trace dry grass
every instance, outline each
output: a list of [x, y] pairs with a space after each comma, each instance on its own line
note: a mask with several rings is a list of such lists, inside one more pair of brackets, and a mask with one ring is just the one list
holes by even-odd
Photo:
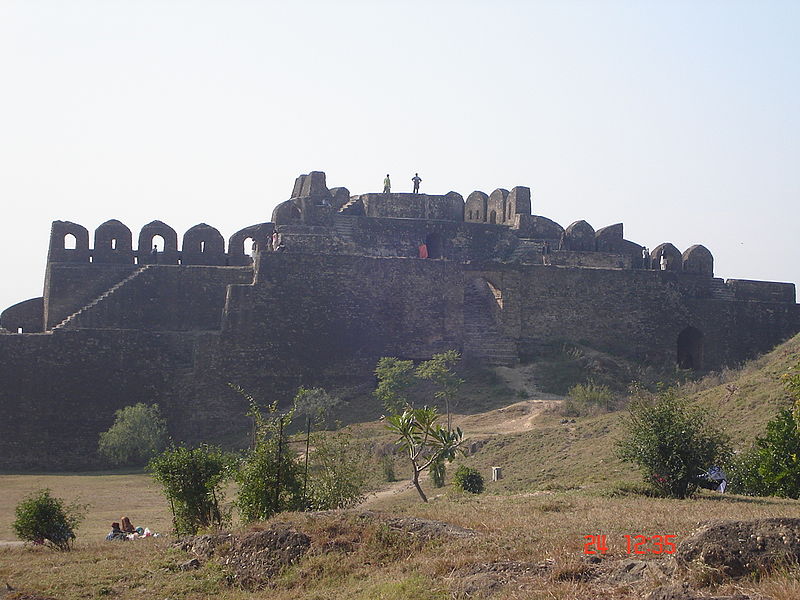
[[[156, 486], [143, 474], [0, 476], [0, 539], [13, 539], [10, 527], [14, 505], [27, 493], [46, 486], [63, 499], [93, 504], [73, 552], [62, 554], [42, 548], [0, 547], [0, 587], [5, 580], [18, 589], [66, 600], [103, 597], [236, 600], [267, 597], [277, 600], [377, 599], [436, 600], [451, 598], [470, 572], [506, 561], [548, 565], [547, 570], [504, 578], [494, 598], [549, 600], [638, 599], [664, 580], [651, 579], [634, 586], [608, 583], [601, 579], [580, 580], [588, 570], [582, 554], [585, 534], [606, 534], [610, 549], [603, 563], [627, 558], [624, 534], [675, 534], [680, 542], [702, 521], [712, 519], [750, 519], [779, 516], [800, 518], [800, 502], [770, 498], [751, 498], [705, 493], [690, 501], [650, 498], [621, 489], [640, 476], [613, 457], [613, 440], [621, 434], [620, 413], [581, 418], [565, 424], [554, 414], [539, 414], [539, 404], [532, 401], [481, 415], [461, 416], [468, 435], [487, 436], [487, 444], [465, 461], [487, 473], [490, 465], [504, 466], [505, 479], [487, 486], [487, 493], [475, 497], [427, 486], [432, 502], [422, 505], [413, 490], [380, 498], [370, 508], [448, 522], [478, 531], [477, 538], [420, 540], [378, 526], [354, 525], [353, 513], [279, 515], [275, 520], [289, 522], [312, 537], [312, 552], [274, 580], [269, 590], [253, 593], [228, 586], [224, 568], [209, 561], [196, 571], [180, 571], [176, 566], [190, 557], [163, 538], [124, 543], [102, 542], [110, 522], [125, 515], [156, 530], [169, 530], [169, 511]], [[725, 426], [741, 444], [748, 444], [785, 400], [778, 376], [800, 358], [800, 335], [747, 367], [698, 384], [692, 389], [702, 403], [726, 415]], [[740, 591], [754, 597], [787, 600], [800, 598], [800, 572], [795, 568], [752, 580], [725, 583], [712, 591], [721, 595]], [[377, 448], [392, 441], [379, 423], [356, 426], [356, 436]], [[487, 409], [503, 396], [507, 405], [519, 401], [505, 389], [488, 403]], [[645, 556], [648, 561], [669, 561], [667, 556]]]
[[124, 474], [92, 473], [88, 474], [32, 475], [0, 475], [0, 541], [17, 539], [10, 526], [14, 519], [14, 508], [21, 499], [37, 489], [50, 488], [54, 494], [69, 503], [90, 504], [86, 519], [77, 531], [81, 537], [101, 539], [109, 532], [111, 522], [120, 520], [122, 516], [129, 516], [136, 527], [141, 525], [155, 531], [168, 531], [171, 527], [171, 518], [168, 507], [158, 487], [148, 475], [142, 473]]
[[[513, 578], [497, 597], [569, 599], [605, 597], [618, 599], [641, 598], [644, 590], [661, 582], [654, 581], [635, 588], [575, 580], [586, 568], [583, 558], [584, 534], [606, 534], [610, 550], [605, 561], [627, 558], [624, 534], [676, 534], [679, 541], [690, 533], [701, 519], [723, 518], [748, 519], [775, 516], [800, 517], [800, 502], [787, 500], [710, 496], [685, 501], [643, 498], [600, 498], [576, 489], [572, 491], [500, 496], [467, 496], [449, 493], [424, 506], [410, 496], [401, 500], [392, 513], [440, 520], [476, 530], [480, 535], [471, 539], [414, 540], [376, 525], [356, 525], [352, 513], [282, 515], [275, 520], [289, 522], [312, 537], [312, 553], [275, 580], [267, 596], [275, 600], [352, 598], [425, 600], [450, 598], [450, 590], [474, 566], [501, 561], [548, 562], [553, 566], [544, 574]], [[74, 552], [62, 554], [39, 548], [0, 549], [0, 582], [7, 580], [17, 589], [51, 595], [64, 600], [108, 596], [118, 598], [205, 598], [213, 596], [223, 599], [266, 597], [267, 592], [253, 593], [227, 586], [223, 568], [208, 562], [199, 571], [185, 572], [175, 568], [189, 557], [163, 539], [121, 543], [79, 541]], [[736, 583], [739, 590], [760, 592], [780, 600], [788, 600], [799, 587], [796, 572], [784, 572], [762, 580]], [[647, 560], [666, 561], [668, 557], [648, 556]]]

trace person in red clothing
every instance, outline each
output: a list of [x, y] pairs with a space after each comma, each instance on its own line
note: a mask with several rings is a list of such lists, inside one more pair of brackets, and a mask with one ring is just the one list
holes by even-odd
[[422, 258], [427, 259], [428, 257], [428, 251], [427, 246], [424, 241], [421, 241], [418, 248], [419, 252], [419, 258]]

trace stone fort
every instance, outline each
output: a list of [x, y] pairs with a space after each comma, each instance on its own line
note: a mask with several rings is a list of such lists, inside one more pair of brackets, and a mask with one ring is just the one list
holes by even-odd
[[[707, 370], [737, 363], [769, 349], [800, 330], [800, 311], [793, 284], [714, 278], [712, 253], [700, 244], [681, 251], [667, 241], [654, 248], [646, 261], [641, 244], [625, 239], [622, 223], [596, 229], [581, 220], [566, 227], [533, 212], [528, 187], [461, 194], [351, 193], [346, 188], [328, 188], [322, 171], [298, 177], [290, 199], [276, 206], [270, 221], [245, 227], [225, 241], [217, 229], [203, 223], [185, 231], [179, 248], [177, 231], [157, 220], [142, 227], [134, 248], [132, 231], [118, 220], [106, 221], [91, 234], [80, 224], [56, 220], [52, 225], [43, 296], [20, 302], [0, 314], [0, 469], [88, 468], [98, 464], [95, 454], [98, 433], [110, 427], [117, 409], [137, 402], [160, 403], [175, 440], [232, 439], [243, 423], [246, 402], [227, 385], [232, 381], [262, 400], [289, 400], [299, 385], [345, 386], [357, 380], [368, 381], [379, 356], [423, 359], [452, 347], [479, 364], [506, 365], [534, 359], [546, 348], [569, 341], [646, 364]], [[419, 244], [427, 246], [428, 258], [420, 258]]]

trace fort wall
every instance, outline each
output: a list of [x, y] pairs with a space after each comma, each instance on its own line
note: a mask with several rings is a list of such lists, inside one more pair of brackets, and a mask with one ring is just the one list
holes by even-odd
[[[491, 364], [514, 364], [566, 343], [581, 344], [647, 364], [705, 370], [742, 362], [800, 331], [800, 310], [792, 284], [714, 278], [712, 253], [699, 244], [683, 251], [666, 242], [642, 258], [642, 246], [624, 239], [622, 223], [597, 229], [580, 220], [566, 227], [531, 213], [530, 189], [523, 187], [461, 195], [367, 194], [351, 197], [345, 188], [327, 189], [323, 172], [298, 177], [291, 199], [276, 206], [272, 220], [237, 231], [227, 242], [216, 229], [201, 223], [181, 236], [160, 220], [146, 224], [136, 236], [120, 221], [106, 221], [93, 232], [66, 220], [53, 222], [43, 296], [15, 304], [0, 316], [0, 377], [0, 469], [86, 468], [98, 465], [97, 436], [112, 423], [115, 410], [137, 402], [160, 403], [176, 440], [229, 440], [247, 429], [246, 401], [227, 384], [236, 383], [264, 401], [288, 402], [299, 385], [344, 386], [370, 383], [375, 362], [384, 355], [419, 360], [451, 348]], [[419, 259], [419, 244], [427, 245], [429, 259]], [[270, 244], [273, 230], [277, 230], [278, 249]]]

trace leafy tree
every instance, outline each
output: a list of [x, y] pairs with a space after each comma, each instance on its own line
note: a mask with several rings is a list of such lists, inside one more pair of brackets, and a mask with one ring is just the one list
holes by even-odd
[[150, 461], [148, 467], [154, 478], [161, 484], [172, 510], [175, 532], [194, 534], [201, 528], [220, 527], [228, 520], [228, 516], [221, 511], [220, 505], [224, 497], [223, 485], [230, 476], [233, 464], [230, 457], [219, 448], [205, 444], [195, 448], [188, 448], [183, 446], [170, 448]]
[[465, 381], [458, 377], [452, 369], [458, 364], [461, 358], [460, 354], [454, 350], [449, 350], [443, 353], [436, 354], [429, 360], [422, 362], [416, 370], [416, 376], [421, 379], [430, 380], [439, 388], [434, 394], [435, 398], [444, 401], [447, 418], [447, 430], [452, 429], [451, 407], [455, 406], [459, 389]]
[[403, 413], [389, 416], [386, 420], [386, 425], [389, 430], [398, 436], [396, 443], [401, 452], [406, 452], [412, 467], [412, 481], [423, 502], [429, 501], [419, 484], [419, 474], [438, 461], [452, 461], [458, 452], [463, 452], [462, 446], [465, 441], [461, 429], [449, 430], [437, 423], [440, 416], [436, 407], [426, 407], [417, 409], [408, 408]]
[[408, 405], [407, 392], [414, 383], [415, 375], [413, 362], [409, 360], [402, 360], [392, 357], [384, 357], [379, 360], [375, 372], [378, 382], [374, 395], [382, 404], [387, 412], [393, 414], [400, 413]]
[[149, 405], [138, 403], [116, 411], [114, 424], [106, 431], [100, 434], [98, 452], [111, 463], [117, 465], [143, 465], [160, 452], [166, 447], [167, 439], [166, 421], [161, 415], [158, 404]]
[[734, 461], [730, 473], [732, 491], [745, 494], [763, 496], [770, 495], [800, 499], [800, 434], [792, 411], [784, 408], [767, 425], [766, 435], [757, 438], [752, 448], [741, 455]]
[[306, 507], [303, 491], [303, 474], [296, 451], [289, 446], [287, 430], [291, 423], [294, 415], [294, 408], [283, 414], [277, 412], [277, 402], [270, 405], [265, 415], [254, 400], [250, 396], [251, 404], [249, 414], [254, 420], [255, 426], [254, 444], [241, 462], [234, 476], [239, 486], [236, 503], [242, 520], [246, 522], [265, 520], [278, 513], [287, 510], [301, 510]]
[[293, 400], [296, 415], [305, 417], [307, 423], [315, 426], [315, 428], [323, 428], [329, 425], [331, 411], [340, 404], [340, 400], [330, 394], [324, 388], [310, 388], [300, 387], [297, 392]]
[[55, 549], [62, 551], [69, 551], [76, 536], [74, 532], [84, 517], [86, 506], [74, 504], [66, 506], [61, 499], [51, 496], [49, 489], [42, 489], [22, 500], [15, 508], [16, 521], [11, 525], [19, 539], [40, 544], [46, 544]]
[[455, 472], [453, 482], [456, 488], [469, 493], [478, 494], [484, 491], [484, 480], [482, 475], [476, 469], [461, 465]]
[[704, 409], [690, 406], [686, 400], [678, 397], [673, 389], [660, 392], [655, 398], [639, 398], [631, 404], [629, 416], [626, 421], [627, 437], [617, 442], [617, 451], [621, 459], [638, 465], [642, 470], [646, 481], [663, 495], [676, 498], [685, 498], [696, 490], [697, 477], [714, 464], [724, 463], [730, 455], [730, 448], [727, 436], [713, 426], [710, 417]]

